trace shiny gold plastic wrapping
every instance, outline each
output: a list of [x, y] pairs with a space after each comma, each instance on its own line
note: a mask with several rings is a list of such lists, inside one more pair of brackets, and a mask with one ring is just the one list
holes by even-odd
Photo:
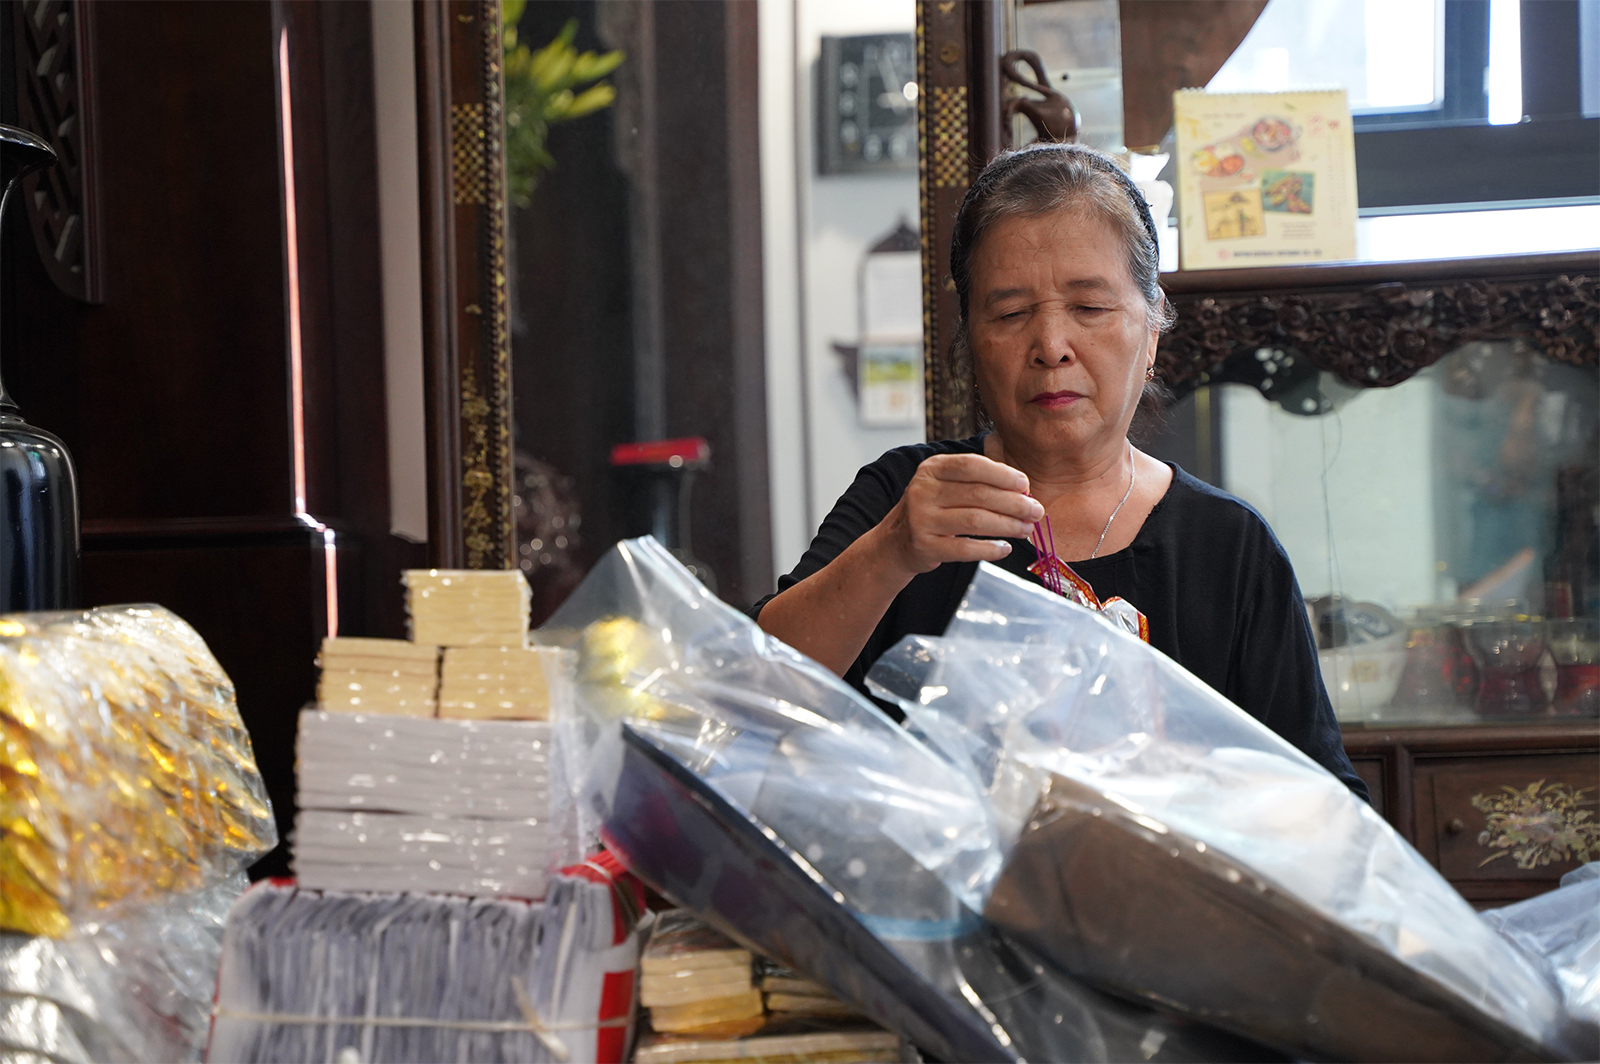
[[0, 928], [58, 937], [114, 905], [195, 890], [238, 872], [277, 842], [272, 814], [228, 677], [193, 628], [163, 607], [141, 605], [0, 617]]

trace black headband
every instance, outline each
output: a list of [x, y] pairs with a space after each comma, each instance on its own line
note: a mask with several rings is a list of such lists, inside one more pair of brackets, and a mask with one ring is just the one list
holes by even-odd
[[1159, 252], [1159, 241], [1156, 228], [1146, 199], [1135, 183], [1115, 162], [1109, 155], [1084, 145], [1042, 142], [1009, 153], [987, 166], [964, 198], [968, 203], [1000, 178], [1015, 165], [1020, 165], [1031, 153], [1058, 152], [1082, 158], [1095, 168], [1110, 175], [1127, 195], [1153, 247]]

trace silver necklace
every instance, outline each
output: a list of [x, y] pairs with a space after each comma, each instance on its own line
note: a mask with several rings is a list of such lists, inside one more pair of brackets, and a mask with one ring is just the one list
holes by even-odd
[[1091, 559], [1095, 558], [1114, 520], [1129, 498], [1133, 489], [1136, 477], [1136, 464], [1133, 459], [1132, 446], [1129, 442], [1130, 474], [1128, 487], [1123, 497], [1108, 519], [1103, 529], [1096, 546], [1090, 556]]

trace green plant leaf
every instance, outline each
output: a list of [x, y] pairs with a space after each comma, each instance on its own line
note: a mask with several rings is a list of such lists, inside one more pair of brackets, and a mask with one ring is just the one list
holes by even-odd
[[602, 82], [591, 87], [572, 99], [563, 120], [572, 120], [605, 108], [611, 105], [616, 97], [616, 90], [608, 83]]
[[589, 84], [613, 71], [625, 60], [623, 51], [578, 53], [573, 45], [579, 26], [577, 19], [569, 19], [555, 38], [535, 52], [518, 42], [516, 23], [525, 9], [526, 0], [502, 0], [505, 95], [506, 155], [508, 199], [518, 207], [527, 207], [541, 175], [556, 165], [546, 146], [549, 124], [577, 119], [608, 107], [616, 100], [616, 89], [607, 83]]

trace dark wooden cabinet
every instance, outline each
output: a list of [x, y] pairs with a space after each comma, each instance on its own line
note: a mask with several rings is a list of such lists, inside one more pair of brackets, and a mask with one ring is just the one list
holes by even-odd
[[[54, 67], [6, 64], [0, 120], [20, 122], [16, 100], [59, 90], [53, 71], [81, 71], [96, 120], [91, 135], [53, 119], [36, 129], [82, 157], [98, 182], [94, 208], [96, 285], [72, 292], [51, 272], [21, 214], [7, 224], [0, 262], [0, 335], [6, 383], [29, 419], [63, 437], [78, 463], [82, 517], [82, 604], [158, 601], [195, 626], [232, 679], [283, 835], [292, 824], [295, 719], [315, 690], [317, 647], [336, 622], [342, 634], [404, 636], [400, 569], [430, 562], [429, 547], [390, 534], [369, 5], [252, 0], [224, 4], [195, 2], [43, 3], [15, 0], [0, 7], [0, 55], [39, 45], [37, 26], [53, 26]], [[287, 852], [280, 846], [256, 871], [285, 872]], [[292, 164], [297, 226], [286, 209], [287, 166]]]
[[1345, 725], [1345, 745], [1357, 770], [1372, 790], [1374, 805], [1467, 899], [1482, 908], [1517, 901], [1556, 887], [1560, 877], [1590, 859], [1600, 859], [1600, 838], [1594, 833], [1600, 784], [1600, 721], [1574, 723], [1391, 729]]

